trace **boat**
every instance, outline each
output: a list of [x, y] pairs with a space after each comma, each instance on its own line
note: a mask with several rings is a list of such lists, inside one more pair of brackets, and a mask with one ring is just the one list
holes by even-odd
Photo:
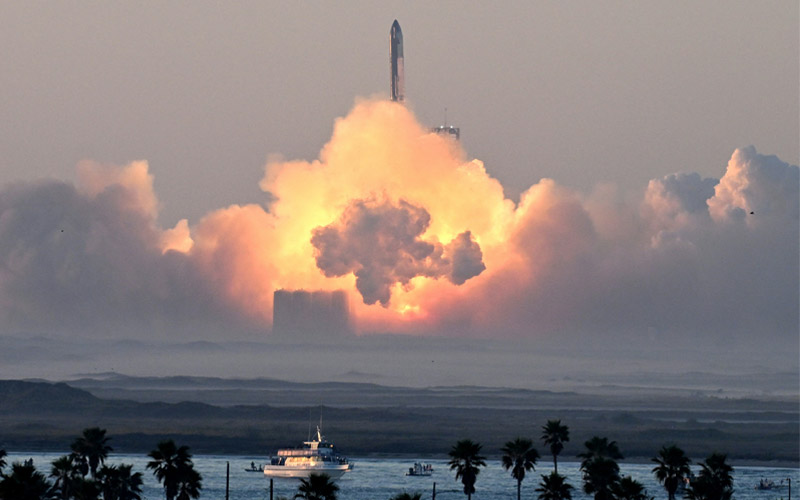
[[761, 478], [759, 482], [754, 489], [757, 490], [774, 490], [781, 489], [787, 486], [782, 478], [778, 483], [772, 480]]
[[263, 472], [265, 476], [273, 478], [306, 478], [312, 474], [326, 474], [332, 479], [337, 479], [354, 467], [345, 456], [340, 455], [334, 445], [322, 436], [320, 427], [317, 426], [315, 438], [304, 442], [302, 446], [294, 449], [279, 449], [277, 455], [272, 457], [269, 464], [264, 465]]
[[408, 476], [431, 476], [434, 470], [432, 464], [428, 464], [419, 462], [415, 462], [413, 466], [409, 468], [405, 475]]
[[250, 466], [245, 468], [244, 467], [244, 471], [249, 472], [262, 472], [263, 470], [263, 466], [261, 465], [256, 465], [255, 462], [251, 462]]

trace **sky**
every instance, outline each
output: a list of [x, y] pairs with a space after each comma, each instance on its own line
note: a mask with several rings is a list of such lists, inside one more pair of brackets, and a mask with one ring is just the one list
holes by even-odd
[[[347, 291], [353, 332], [510, 339], [620, 339], [662, 343], [734, 341], [796, 349], [798, 325], [799, 17], [797, 2], [359, 2], [174, 2], [162, 3], [4, 2], [0, 15], [0, 133], [0, 334], [179, 339], [259, 338], [271, 335], [274, 290]], [[403, 27], [407, 106], [389, 103], [388, 31], [394, 18]], [[426, 132], [445, 121], [462, 129], [459, 144]]]

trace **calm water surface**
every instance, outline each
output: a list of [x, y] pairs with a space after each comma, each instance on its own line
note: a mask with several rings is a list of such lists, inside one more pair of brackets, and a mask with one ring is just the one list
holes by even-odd
[[[408, 477], [403, 474], [415, 460], [352, 458], [356, 466], [336, 483], [340, 486], [340, 500], [386, 500], [403, 491], [423, 493], [423, 499], [430, 500], [434, 482], [436, 483], [437, 500], [461, 500], [466, 498], [462, 491], [460, 482], [455, 481], [453, 472], [448, 469], [445, 460], [424, 460], [435, 467], [431, 477]], [[269, 481], [260, 473], [244, 472], [251, 462], [261, 463], [266, 457], [194, 455], [193, 461], [203, 477], [202, 499], [225, 499], [226, 463], [230, 463], [230, 500], [269, 499]], [[735, 467], [734, 474], [735, 500], [767, 499], [771, 500], [788, 499], [787, 487], [766, 491], [754, 489], [762, 477], [777, 482], [792, 478], [792, 498], [800, 498], [800, 469], [765, 467]], [[487, 466], [479, 475], [473, 500], [516, 500], [516, 482], [497, 460], [487, 462]], [[144, 499], [163, 499], [163, 490], [146, 466], [148, 459], [145, 455], [112, 454], [106, 463], [117, 464], [133, 464], [134, 470], [144, 474]], [[644, 484], [650, 495], [658, 499], [666, 499], [666, 493], [653, 477], [650, 464], [621, 464], [622, 475], [630, 475]], [[536, 499], [535, 490], [542, 474], [550, 474], [552, 462], [541, 460], [535, 472], [528, 474], [522, 486], [523, 498]], [[9, 453], [8, 463], [32, 458], [36, 467], [43, 472], [49, 473], [51, 462], [61, 455], [48, 453]], [[559, 462], [559, 470], [576, 489], [573, 496], [574, 500], [590, 500], [580, 489], [579, 464], [574, 462]], [[274, 498], [281, 496], [291, 499], [296, 491], [298, 480], [276, 479], [274, 483]]]

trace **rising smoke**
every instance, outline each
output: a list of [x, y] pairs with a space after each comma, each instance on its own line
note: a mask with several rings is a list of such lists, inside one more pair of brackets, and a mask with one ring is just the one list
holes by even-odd
[[0, 191], [0, 322], [4, 332], [78, 332], [103, 336], [124, 334], [206, 336], [223, 329], [232, 335], [270, 330], [275, 290], [346, 291], [351, 298], [349, 324], [358, 331], [518, 337], [613, 332], [659, 336], [761, 335], [792, 340], [798, 329], [798, 168], [748, 147], [735, 150], [719, 180], [688, 173], [670, 174], [650, 182], [637, 204], [628, 203], [606, 186], [586, 196], [545, 178], [523, 193], [518, 205], [504, 197], [502, 186], [486, 172], [480, 160], [467, 160], [457, 142], [427, 132], [406, 107], [385, 101], [363, 101], [337, 122], [332, 137], [316, 161], [270, 161], [261, 184], [272, 200], [269, 206], [234, 205], [211, 212], [194, 224], [182, 220], [174, 228], [162, 229], [157, 222], [158, 204], [145, 161], [119, 167], [82, 163], [76, 185], [55, 181], [9, 184]]
[[430, 215], [425, 209], [401, 200], [396, 206], [388, 201], [357, 200], [347, 207], [337, 223], [313, 230], [311, 242], [316, 250], [316, 265], [327, 277], [339, 277], [353, 273], [356, 278], [356, 287], [367, 305], [379, 302], [385, 307], [389, 305], [392, 287], [398, 284], [407, 286], [412, 279], [418, 277], [436, 278], [447, 277], [453, 284], [460, 285], [484, 270], [480, 248], [472, 239], [468, 231], [458, 235], [446, 247], [437, 242], [427, 242], [420, 239], [430, 225]]

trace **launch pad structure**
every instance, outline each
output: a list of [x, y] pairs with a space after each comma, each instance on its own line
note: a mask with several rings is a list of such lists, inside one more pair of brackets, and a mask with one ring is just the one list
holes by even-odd
[[[395, 19], [390, 30], [390, 81], [391, 99], [395, 102], [404, 103], [405, 99], [404, 66], [403, 35], [398, 21]], [[446, 112], [445, 108], [445, 120], [444, 124], [430, 129], [431, 132], [451, 138], [456, 140], [460, 140], [460, 128], [451, 125], [447, 125]]]

